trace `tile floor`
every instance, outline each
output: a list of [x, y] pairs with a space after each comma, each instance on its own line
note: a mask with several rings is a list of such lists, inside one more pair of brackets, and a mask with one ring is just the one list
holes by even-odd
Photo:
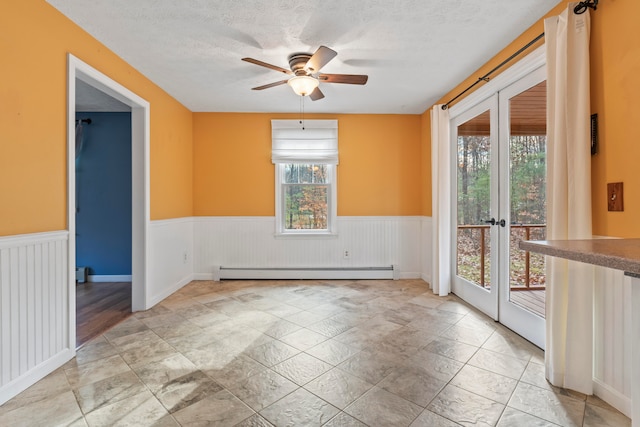
[[630, 426], [630, 420], [599, 399], [552, 387], [544, 380], [543, 351], [464, 304], [453, 295], [445, 298], [433, 296], [424, 281], [274, 281], [192, 282], [149, 311], [139, 312], [81, 348], [74, 359], [0, 408], [0, 425], [15, 426], [115, 426], [210, 426], [455, 426], [460, 425], [507, 426]]

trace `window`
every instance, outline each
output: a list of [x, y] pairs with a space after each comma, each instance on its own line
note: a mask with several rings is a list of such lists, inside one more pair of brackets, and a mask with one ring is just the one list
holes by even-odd
[[337, 120], [313, 120], [305, 121], [304, 129], [298, 120], [272, 120], [273, 145], [272, 160], [276, 167], [276, 209], [277, 235], [328, 235], [335, 234], [336, 198], [337, 132]]

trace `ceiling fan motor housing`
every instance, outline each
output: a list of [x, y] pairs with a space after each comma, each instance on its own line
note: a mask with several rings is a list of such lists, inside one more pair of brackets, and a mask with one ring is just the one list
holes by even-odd
[[296, 76], [312, 74], [316, 70], [308, 70], [310, 71], [305, 70], [305, 67], [312, 55], [308, 53], [294, 53], [289, 55], [288, 59], [290, 67], [292, 71]]

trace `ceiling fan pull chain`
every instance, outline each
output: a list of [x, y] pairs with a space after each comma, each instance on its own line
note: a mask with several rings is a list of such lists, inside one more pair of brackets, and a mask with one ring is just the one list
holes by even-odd
[[301, 96], [300, 98], [300, 102], [301, 118], [300, 123], [302, 126], [302, 130], [304, 130], [305, 129], [304, 124], [304, 96]]

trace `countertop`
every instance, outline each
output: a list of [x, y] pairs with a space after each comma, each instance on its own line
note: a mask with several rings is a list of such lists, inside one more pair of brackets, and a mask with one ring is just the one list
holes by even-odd
[[604, 239], [571, 240], [527, 241], [520, 241], [519, 245], [521, 249], [533, 252], [606, 267], [621, 270], [634, 277], [640, 277], [640, 239]]

